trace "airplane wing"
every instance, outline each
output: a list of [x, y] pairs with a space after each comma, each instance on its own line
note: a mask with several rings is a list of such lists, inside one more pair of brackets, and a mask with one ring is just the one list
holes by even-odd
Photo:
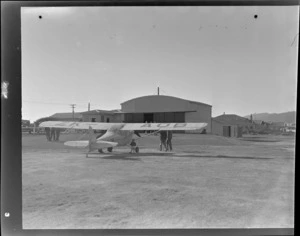
[[47, 122], [43, 122], [38, 126], [41, 127], [57, 128], [72, 129], [89, 129], [89, 127], [92, 127], [92, 129], [97, 130], [106, 130], [115, 125], [119, 125], [123, 123], [113, 123], [95, 122], [75, 122], [57, 121], [45, 121]]
[[77, 122], [55, 121], [45, 121], [47, 122], [43, 122], [38, 126], [43, 127], [61, 128], [70, 129], [89, 129], [89, 127], [92, 127], [92, 129], [97, 130], [106, 130], [110, 128], [110, 127], [117, 126], [122, 130], [137, 130], [135, 131], [142, 130], [200, 130], [204, 129], [207, 125], [207, 123], [115, 123], [93, 122]]
[[207, 125], [207, 123], [127, 123], [120, 129], [123, 130], [136, 130], [134, 131], [143, 130], [189, 130], [200, 130], [204, 129]]

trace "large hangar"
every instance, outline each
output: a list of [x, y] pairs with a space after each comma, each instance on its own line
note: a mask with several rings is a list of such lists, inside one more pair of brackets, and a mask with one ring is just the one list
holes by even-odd
[[154, 122], [158, 123], [173, 122], [203, 122], [208, 123], [206, 130], [207, 132], [211, 132], [211, 114], [212, 106], [204, 103], [192, 101], [170, 96], [158, 95], [152, 95], [148, 96], [145, 96], [132, 99], [125, 102], [121, 103], [121, 110], [124, 115], [123, 118], [125, 123], [142, 122]]

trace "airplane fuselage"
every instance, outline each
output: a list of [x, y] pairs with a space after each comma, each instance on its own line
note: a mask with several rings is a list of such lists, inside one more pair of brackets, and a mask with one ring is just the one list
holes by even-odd
[[114, 142], [118, 143], [118, 146], [125, 146], [129, 144], [132, 140], [134, 132], [135, 131], [125, 131], [120, 129], [125, 125], [123, 124], [119, 124], [121, 125], [115, 125], [109, 128], [106, 133], [97, 139], [97, 140], [102, 141], [107, 141]]

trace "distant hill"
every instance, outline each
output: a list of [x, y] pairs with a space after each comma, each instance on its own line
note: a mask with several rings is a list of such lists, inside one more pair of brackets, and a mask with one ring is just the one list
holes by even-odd
[[[276, 113], [256, 113], [252, 114], [253, 118], [253, 120], [260, 120], [272, 122], [281, 122], [292, 123], [296, 123], [296, 112], [294, 111], [290, 111], [292, 112]], [[248, 115], [244, 117], [250, 119], [250, 115]]]

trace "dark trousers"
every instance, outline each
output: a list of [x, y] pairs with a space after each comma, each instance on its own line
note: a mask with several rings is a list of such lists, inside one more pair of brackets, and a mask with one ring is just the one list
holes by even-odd
[[59, 139], [60, 131], [58, 130], [57, 129], [56, 134], [55, 141], [59, 141]]
[[50, 136], [50, 142], [51, 140], [55, 141], [55, 131], [51, 131]]
[[171, 140], [167, 140], [167, 150], [173, 151], [172, 150], [172, 144]]
[[164, 148], [167, 149], [166, 142], [167, 141], [161, 140], [160, 147], [160, 151], [162, 151], [162, 146], [166, 147]]
[[48, 141], [52, 141], [50, 139], [50, 132], [48, 131], [46, 131], [46, 137]]

